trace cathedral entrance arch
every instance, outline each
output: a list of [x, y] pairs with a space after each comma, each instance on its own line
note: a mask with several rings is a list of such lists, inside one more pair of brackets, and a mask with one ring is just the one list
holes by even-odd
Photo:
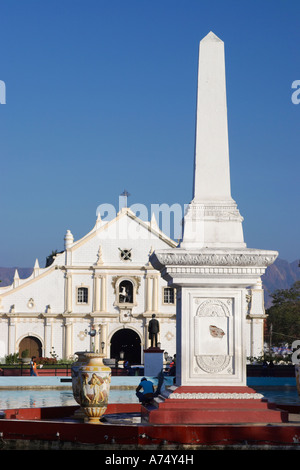
[[111, 339], [111, 347], [110, 356], [111, 358], [119, 360], [121, 356], [120, 354], [123, 350], [124, 354], [124, 360], [128, 360], [132, 364], [141, 364], [141, 340], [137, 332], [129, 328], [123, 328], [114, 333]]
[[23, 338], [19, 344], [19, 356], [21, 357], [22, 352], [24, 351], [28, 351], [28, 357], [32, 357], [34, 356], [38, 357], [42, 357], [42, 345], [41, 341], [37, 338], [32, 336], [28, 336], [24, 338]]

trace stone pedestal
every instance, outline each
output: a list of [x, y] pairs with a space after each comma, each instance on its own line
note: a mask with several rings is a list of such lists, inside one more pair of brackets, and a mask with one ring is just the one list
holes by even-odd
[[144, 351], [144, 375], [147, 377], [151, 377], [156, 376], [160, 373], [163, 368], [163, 355], [164, 351], [159, 348], [151, 347], [145, 350]]
[[265, 271], [266, 267], [276, 259], [277, 252], [247, 249], [225, 250], [208, 249], [196, 250], [186, 250], [178, 248], [170, 251], [166, 250], [156, 251], [151, 258], [151, 262], [155, 268], [160, 270], [162, 277], [168, 281], [169, 285], [175, 286], [177, 293], [176, 332], [177, 336], [176, 359], [176, 386], [246, 386], [246, 341], [245, 328], [248, 305], [248, 287], [256, 285], [258, 279]]

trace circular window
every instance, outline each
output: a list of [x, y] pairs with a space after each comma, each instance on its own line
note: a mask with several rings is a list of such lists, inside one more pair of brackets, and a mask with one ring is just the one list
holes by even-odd
[[120, 252], [120, 256], [123, 261], [131, 261], [132, 259], [132, 252], [131, 254], [132, 249], [123, 249], [123, 250], [119, 248]]

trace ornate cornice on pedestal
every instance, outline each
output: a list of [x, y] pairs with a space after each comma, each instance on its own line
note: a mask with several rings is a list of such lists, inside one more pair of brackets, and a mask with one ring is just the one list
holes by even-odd
[[189, 205], [187, 211], [192, 213], [193, 218], [217, 220], [236, 221], [242, 222], [244, 219], [241, 215], [238, 209], [235, 201], [219, 201], [205, 202], [197, 201], [193, 200]]
[[259, 315], [253, 314], [247, 314], [246, 319], [249, 320], [255, 320], [253, 319], [257, 320], [258, 319], [263, 320], [267, 318], [268, 316], [267, 314], [263, 315], [264, 314], [257, 314]]
[[178, 248], [171, 251], [167, 250], [159, 251], [155, 252], [151, 255], [150, 260], [155, 269], [161, 270], [163, 268], [167, 266], [197, 266], [226, 267], [263, 267], [265, 268], [274, 263], [278, 255], [278, 252], [251, 249], [233, 250], [209, 250], [201, 249], [198, 251], [189, 251]]

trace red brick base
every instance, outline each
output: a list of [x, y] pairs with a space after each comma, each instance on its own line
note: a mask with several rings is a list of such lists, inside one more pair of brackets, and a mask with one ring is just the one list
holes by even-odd
[[[252, 389], [248, 387], [179, 387], [167, 398], [163, 401], [159, 403], [158, 408], [146, 411], [148, 418], [148, 422], [152, 424], [211, 424], [270, 423], [280, 423], [288, 421], [288, 412], [276, 409], [264, 399], [257, 398], [256, 392]], [[199, 398], [194, 394], [211, 394], [206, 398]], [[183, 398], [174, 398], [175, 394], [181, 394]], [[219, 397], [214, 396], [219, 393]], [[243, 399], [243, 394], [246, 394]]]

